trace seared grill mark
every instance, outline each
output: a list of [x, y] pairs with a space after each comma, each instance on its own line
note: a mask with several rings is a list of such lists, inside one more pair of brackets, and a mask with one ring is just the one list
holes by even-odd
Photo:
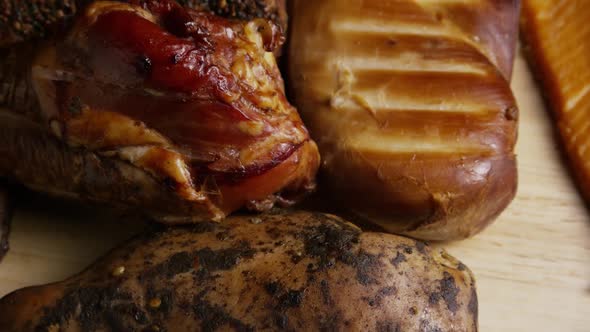
[[[388, 230], [424, 239], [443, 240], [465, 238], [482, 230], [508, 205], [514, 196], [516, 185], [515, 148], [518, 112], [509, 82], [515, 50], [518, 1], [436, 1], [420, 0], [370, 1], [352, 0], [344, 2], [328, 0], [313, 6], [305, 2], [295, 3], [290, 54], [291, 85], [295, 101], [322, 153], [325, 183], [337, 201], [358, 216], [373, 221]], [[493, 201], [482, 210], [479, 201]], [[361, 173], [363, 181], [349, 180]], [[463, 198], [472, 195], [479, 198], [468, 201]]]
[[[420, 30], [416, 30], [414, 34], [399, 32], [386, 32], [376, 31], [371, 27], [364, 26], [363, 31], [350, 31], [346, 34], [341, 34], [342, 40], [338, 47], [351, 50], [347, 55], [362, 56], [367, 54], [362, 50], [371, 47], [376, 51], [374, 57], [384, 58], [401, 56], [405, 53], [410, 53], [420, 55], [422, 59], [437, 60], [447, 60], [451, 59], [457, 61], [472, 64], [483, 64], [487, 62], [486, 57], [480, 53], [471, 48], [469, 44], [462, 40], [444, 33], [444, 30], [437, 29], [438, 34], [433, 34], [423, 33], [424, 26], [418, 26]], [[345, 27], [332, 23], [331, 27], [335, 32], [340, 33], [347, 30]], [[357, 18], [352, 22], [361, 26]], [[389, 22], [390, 25], [395, 26], [395, 22]]]
[[364, 99], [373, 108], [387, 110], [428, 111], [454, 114], [477, 115], [488, 112], [502, 110], [515, 105], [505, 97], [511, 94], [510, 87], [500, 81], [489, 81], [472, 74], [454, 73], [447, 75], [439, 75], [435, 73], [429, 73], [406, 71], [369, 70], [355, 72], [355, 83], [351, 83], [351, 87], [357, 96]]
[[[517, 117], [515, 102], [509, 87], [485, 55], [470, 42], [459, 38], [451, 29], [441, 28], [438, 22], [431, 22], [434, 27], [438, 26], [438, 36], [425, 34], [422, 26], [414, 34], [377, 31], [367, 24], [362, 31], [349, 32], [346, 25], [332, 24], [332, 36], [339, 41], [334, 52], [342, 55], [333, 57], [328, 61], [317, 59], [327, 68], [305, 79], [316, 81], [318, 85], [329, 86], [333, 77], [323, 75], [337, 70], [341, 76], [338, 91], [321, 91], [327, 98], [331, 98], [332, 108], [339, 111], [334, 117], [354, 118], [357, 112], [375, 118], [377, 122], [363, 129], [347, 131], [355, 134], [347, 134], [343, 137], [353, 149], [394, 153], [427, 155], [435, 151], [448, 151], [448, 153], [473, 155], [513, 151], [516, 136], [505, 134], [514, 130], [513, 117], [503, 117], [507, 108]], [[447, 112], [452, 115], [464, 113], [462, 127], [434, 119], [445, 117]], [[415, 124], [407, 126], [408, 122], [396, 123], [394, 119], [399, 111]], [[401, 136], [392, 136], [388, 145], [376, 137], [396, 133]], [[437, 123], [429, 130], [422, 124]], [[414, 7], [415, 12], [426, 12], [425, 9]], [[420, 138], [421, 145], [413, 138], [413, 134]], [[390, 26], [398, 26], [403, 23], [390, 22]], [[378, 120], [391, 117], [392, 121]], [[482, 121], [482, 116], [487, 116], [487, 121]], [[366, 124], [370, 119], [358, 123]], [[378, 147], [374, 142], [382, 142]]]

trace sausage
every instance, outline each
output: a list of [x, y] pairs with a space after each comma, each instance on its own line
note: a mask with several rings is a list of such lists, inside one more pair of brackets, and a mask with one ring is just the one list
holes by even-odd
[[456, 240], [474, 235], [491, 223], [514, 198], [517, 186], [516, 158], [514, 148], [517, 137], [518, 109], [509, 84], [516, 45], [519, 1], [438, 2], [405, 0], [395, 1], [313, 1], [293, 0], [290, 14], [289, 82], [294, 101], [319, 148], [323, 159], [321, 176], [328, 194], [338, 206], [344, 206], [356, 216], [376, 223], [388, 231], [428, 240]]

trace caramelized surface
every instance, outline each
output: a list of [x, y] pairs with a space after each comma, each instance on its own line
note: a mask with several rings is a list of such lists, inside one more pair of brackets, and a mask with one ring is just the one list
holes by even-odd
[[[278, 48], [284, 40], [281, 29], [266, 19], [247, 21], [228, 20], [205, 12], [183, 8], [173, 1], [147, 1], [141, 6], [103, 1], [91, 4], [64, 38], [33, 51], [33, 60], [26, 65], [21, 63], [17, 53], [9, 55], [0, 72], [0, 103], [38, 123], [66, 146], [68, 158], [75, 158], [76, 150], [84, 150], [96, 155], [103, 166], [111, 159], [128, 163], [143, 171], [160, 185], [160, 190], [176, 197], [181, 204], [151, 207], [170, 222], [204, 219], [219, 220], [229, 213], [245, 206], [255, 210], [268, 210], [274, 203], [291, 204], [302, 194], [312, 190], [319, 159], [317, 150], [295, 109], [286, 101], [283, 82], [272, 51]], [[46, 187], [35, 175], [10, 166], [19, 163], [14, 160], [0, 161], [0, 169], [32, 187]], [[49, 185], [46, 191], [53, 192], [65, 191], [73, 195], [85, 195], [76, 189], [83, 187], [81, 181], [54, 188]], [[31, 132], [5, 129], [1, 144], [10, 144]], [[146, 202], [137, 199], [137, 195], [120, 200], [121, 196], [114, 193], [111, 202], [143, 206]], [[91, 200], [110, 201], [97, 191], [92, 190], [87, 195]], [[24, 149], [4, 147], [13, 153], [6, 159], [17, 159]], [[51, 164], [47, 172], [77, 168]], [[143, 177], [137, 177], [128, 186], [142, 187]], [[191, 209], [177, 210], [174, 205], [192, 205]], [[15, 68], [21, 68], [24, 74], [16, 74]], [[98, 176], [95, 181], [111, 182]], [[81, 177], [72, 176], [74, 182]], [[59, 145], [52, 141], [48, 146]]]
[[590, 27], [587, 22], [590, 18], [590, 2], [581, 0], [555, 1], [545, 1], [525, 0], [523, 10], [523, 30], [533, 68], [544, 87], [545, 94], [551, 106], [568, 155], [579, 180], [579, 184], [588, 199], [590, 199], [590, 64], [587, 57], [590, 52]]
[[[439, 239], [464, 237], [477, 232], [507, 205], [515, 191], [515, 162], [514, 149], [518, 111], [508, 83], [512, 71], [518, 14], [518, 1], [359, 1], [331, 1], [320, 2], [295, 1], [293, 6], [290, 57], [290, 71], [295, 101], [321, 149], [326, 176], [336, 192], [352, 205], [356, 213], [378, 221], [390, 230]], [[393, 207], [401, 207], [402, 215], [394, 215]]]

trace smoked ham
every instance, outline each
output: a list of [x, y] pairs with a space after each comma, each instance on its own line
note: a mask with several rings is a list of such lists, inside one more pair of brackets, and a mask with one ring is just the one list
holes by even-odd
[[138, 210], [170, 224], [206, 220], [220, 220], [233, 211], [244, 207], [257, 211], [268, 210], [276, 204], [289, 205], [314, 188], [314, 180], [319, 161], [317, 149], [294, 108], [287, 101], [281, 76], [272, 53], [284, 40], [280, 27], [264, 18], [247, 21], [225, 19], [204, 11], [186, 9], [171, 1], [146, 1], [141, 6], [107, 1], [90, 4], [64, 37], [37, 48], [30, 42], [5, 51], [0, 70], [0, 104], [5, 107], [0, 113], [0, 175], [14, 179], [34, 189], [56, 195], [79, 198]]

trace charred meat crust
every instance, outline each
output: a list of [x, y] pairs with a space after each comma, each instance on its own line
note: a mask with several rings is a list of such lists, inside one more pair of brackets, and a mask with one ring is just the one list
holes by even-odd
[[[214, 331], [232, 329], [241, 331], [266, 330], [397, 330], [401, 331], [438, 330], [477, 331], [477, 304], [473, 277], [467, 268], [443, 252], [434, 251], [422, 243], [396, 236], [376, 233], [362, 233], [358, 228], [335, 217], [303, 212], [281, 212], [256, 216], [231, 217], [221, 224], [210, 223], [146, 233], [106, 256], [81, 274], [58, 284], [20, 290], [0, 300], [0, 329], [12, 331], [58, 329], [65, 331], [76, 330], [139, 330], [154, 329], [171, 331], [190, 330]], [[400, 254], [406, 256], [404, 261], [393, 259]]]
[[188, 7], [207, 10], [211, 11], [217, 15], [241, 19], [250, 20], [254, 18], [266, 18], [278, 23], [286, 31], [287, 23], [286, 0], [231, 0], [227, 1], [213, 0], [182, 0], [181, 4]]
[[[27, 40], [44, 38], [50, 36], [56, 32], [60, 32], [66, 29], [72, 18], [94, 0], [0, 0], [0, 47]], [[285, 6], [285, 0], [178, 0], [181, 5], [201, 10], [207, 10], [224, 17], [243, 19], [265, 18], [273, 21], [285, 29], [287, 21]], [[152, 0], [132, 0], [123, 2], [136, 3], [147, 2]]]
[[48, 34], [48, 30], [54, 28], [54, 25], [75, 14], [78, 5], [89, 1], [61, 0], [33, 0], [29, 1], [15, 0], [0, 0], [0, 46], [3, 46], [37, 37], [44, 37]]

